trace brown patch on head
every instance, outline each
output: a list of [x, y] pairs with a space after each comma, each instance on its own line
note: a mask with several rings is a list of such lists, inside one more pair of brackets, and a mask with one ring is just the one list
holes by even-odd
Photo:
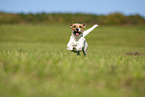
[[80, 37], [81, 35], [84, 31], [86, 24], [84, 23], [85, 24], [81, 24], [75, 23], [77, 24], [70, 24], [70, 27], [75, 37]]

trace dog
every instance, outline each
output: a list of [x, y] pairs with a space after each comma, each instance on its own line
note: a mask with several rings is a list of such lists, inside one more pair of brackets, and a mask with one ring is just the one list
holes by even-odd
[[93, 30], [97, 27], [99, 26], [96, 24], [87, 30], [85, 32], [84, 30], [86, 26], [86, 23], [82, 24], [78, 23], [72, 24], [71, 22], [70, 26], [72, 33], [72, 34], [69, 41], [67, 45], [67, 50], [71, 51], [75, 53], [77, 53], [77, 55], [80, 55], [81, 50], [86, 57], [87, 51], [88, 43], [87, 43], [85, 38], [84, 37], [86, 36]]

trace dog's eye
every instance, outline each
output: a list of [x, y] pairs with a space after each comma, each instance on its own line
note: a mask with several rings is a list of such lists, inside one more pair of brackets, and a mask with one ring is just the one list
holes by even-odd
[[76, 27], [75, 25], [74, 28]]
[[82, 28], [82, 26], [79, 26], [79, 28]]

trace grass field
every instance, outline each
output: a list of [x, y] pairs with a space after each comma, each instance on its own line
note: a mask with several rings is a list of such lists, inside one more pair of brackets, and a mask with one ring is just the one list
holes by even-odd
[[[68, 25], [0, 25], [0, 97], [144, 97], [145, 95], [145, 30], [145, 26], [100, 26], [92, 32], [86, 38], [89, 45], [88, 49], [88, 53], [85, 58], [82, 53], [81, 56], [77, 56], [73, 53], [66, 50], [66, 45], [69, 39], [71, 32]], [[91, 27], [88, 24], [87, 28]]]

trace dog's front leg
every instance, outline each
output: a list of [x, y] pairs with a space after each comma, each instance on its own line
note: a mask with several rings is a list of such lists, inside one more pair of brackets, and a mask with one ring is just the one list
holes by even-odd
[[82, 51], [83, 45], [83, 43], [79, 43], [81, 44], [77, 44], [76, 49], [76, 51]]
[[67, 50], [73, 51], [71, 50], [73, 50], [73, 46], [69, 45], [68, 47], [67, 45]]
[[73, 49], [73, 41], [72, 37], [71, 37], [67, 45], [67, 50], [68, 50], [72, 51]]

